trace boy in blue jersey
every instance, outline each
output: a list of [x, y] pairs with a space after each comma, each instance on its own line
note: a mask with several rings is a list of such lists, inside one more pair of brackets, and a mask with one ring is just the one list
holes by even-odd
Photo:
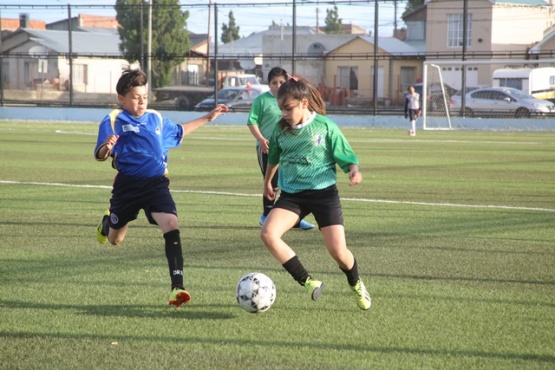
[[[288, 75], [286, 71], [279, 67], [273, 67], [268, 74], [268, 82], [270, 90], [258, 96], [254, 101], [248, 117], [247, 125], [251, 133], [257, 141], [256, 146], [258, 162], [263, 176], [265, 175], [266, 171], [268, 155], [268, 139], [281, 118], [281, 112], [278, 106], [276, 97], [279, 87], [288, 80]], [[263, 212], [260, 217], [259, 223], [262, 225], [274, 204], [274, 200], [263, 197]], [[296, 227], [305, 230], [314, 229], [314, 225], [302, 219]], [[275, 191], [278, 191], [278, 171], [271, 180]]]
[[[264, 184], [264, 196], [274, 200], [276, 196], [271, 180], [279, 166], [280, 174], [278, 184], [281, 191], [280, 196], [266, 219], [261, 231], [261, 238], [267, 248], [293, 278], [308, 291], [315, 302], [323, 291], [323, 283], [312, 278], [293, 250], [282, 238], [283, 234], [309, 213], [313, 214], [323, 235], [327, 250], [345, 274], [358, 306], [362, 311], [371, 307], [371, 298], [359, 275], [357, 262], [353, 254], [347, 247], [341, 206], [336, 183], [337, 179], [336, 165], [349, 175], [350, 186], [358, 184], [363, 180], [359, 171], [358, 158], [336, 124], [323, 115], [311, 110], [310, 105], [323, 106], [322, 96], [315, 97], [313, 86], [303, 79], [291, 78], [279, 88], [277, 99], [283, 117], [270, 139], [268, 162]], [[314, 98], [321, 101], [314, 105]]]
[[169, 304], [178, 307], [188, 302], [192, 298], [185, 289], [183, 281], [183, 256], [176, 207], [169, 190], [169, 179], [165, 176], [167, 172], [168, 150], [179, 146], [185, 136], [227, 111], [227, 107], [220, 105], [206, 115], [184, 124], [176, 124], [155, 111], [147, 109], [148, 100], [147, 77], [143, 70], [124, 70], [116, 86], [119, 101], [124, 110], [115, 110], [105, 117], [99, 127], [98, 136], [94, 154], [97, 161], [104, 161], [112, 156], [112, 166], [118, 171], [114, 180], [110, 208], [104, 215], [97, 229], [97, 240], [102, 244], [108, 241], [115, 246], [123, 242], [128, 229], [129, 222], [136, 219], [139, 211], [143, 209], [149, 222], [160, 227], [165, 241], [165, 249], [171, 280], [171, 290]]

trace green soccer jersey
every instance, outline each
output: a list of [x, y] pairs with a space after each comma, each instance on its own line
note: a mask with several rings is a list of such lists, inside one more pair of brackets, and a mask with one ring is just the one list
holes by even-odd
[[309, 120], [295, 129], [295, 133], [281, 132], [278, 126], [270, 138], [268, 164], [279, 164], [279, 172], [278, 185], [280, 189], [288, 193], [296, 193], [306, 190], [320, 190], [335, 184], [337, 180], [336, 164], [347, 174], [351, 164], [359, 165], [358, 158], [337, 125], [327, 117], [314, 113]]
[[[247, 125], [257, 125], [262, 135], [267, 139], [269, 139], [279, 120], [281, 119], [282, 115], [275, 96], [271, 92], [267, 91], [256, 98], [253, 103], [248, 118]], [[259, 144], [257, 141], [257, 147]]]

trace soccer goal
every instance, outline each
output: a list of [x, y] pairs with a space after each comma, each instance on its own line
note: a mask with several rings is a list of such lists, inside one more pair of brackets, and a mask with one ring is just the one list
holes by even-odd
[[462, 61], [448, 60], [426, 61], [423, 68], [422, 101], [423, 130], [441, 130], [452, 129], [452, 122], [467, 118], [501, 118], [510, 119], [555, 117], [555, 59], [494, 59], [492, 60], [470, 60]]
[[450, 114], [450, 98], [452, 91], [446, 91], [447, 85], [443, 82], [443, 78], [440, 66], [432, 63], [424, 63], [422, 91], [421, 97], [423, 121], [423, 130], [443, 130], [452, 129]]

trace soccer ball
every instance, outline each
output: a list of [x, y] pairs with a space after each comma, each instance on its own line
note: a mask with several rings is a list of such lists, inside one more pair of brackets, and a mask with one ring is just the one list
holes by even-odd
[[274, 283], [269, 277], [262, 273], [254, 272], [243, 276], [239, 281], [236, 287], [236, 298], [239, 305], [242, 308], [246, 311], [252, 313], [259, 313], [267, 311], [273, 304], [276, 298], [276, 289]]

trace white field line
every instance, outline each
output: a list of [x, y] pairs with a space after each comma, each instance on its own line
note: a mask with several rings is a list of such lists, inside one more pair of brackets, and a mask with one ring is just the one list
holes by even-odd
[[[410, 201], [400, 201], [373, 199], [360, 198], [341, 198], [342, 201], [390, 204], [402, 204], [424, 206], [453, 207], [468, 208], [498, 209], [532, 211], [549, 212], [555, 212], [555, 209], [545, 208], [524, 207], [512, 206], [486, 205], [459, 204], [451, 203], [422, 202]], [[22, 181], [0, 180], [0, 184], [30, 185], [41, 186], [63, 187], [78, 188], [105, 189], [112, 189], [112, 186], [102, 185], [72, 184], [59, 183], [41, 182], [28, 182]], [[260, 197], [262, 194], [253, 194], [230, 192], [207, 191], [189, 190], [178, 190], [172, 189], [171, 193], [182, 193], [203, 194], [229, 196], [248, 197]]]
[[[408, 143], [417, 141], [424, 143], [467, 143], [490, 144], [501, 144], [508, 145], [506, 144], [527, 145], [536, 145], [541, 144], [540, 142], [526, 141], [479, 141], [457, 140], [417, 140], [413, 139], [409, 140], [403, 139], [383, 139], [379, 138], [373, 139], [364, 139], [350, 138], [348, 142], [367, 143]], [[228, 136], [221, 137], [209, 136], [191, 135], [186, 137], [186, 140], [203, 140], [226, 141], [244, 141], [255, 142], [254, 138], [249, 136], [232, 138]], [[98, 133], [93, 133], [77, 131], [71, 131], [55, 130], [55, 133], [60, 134], [75, 135], [96, 136]]]

